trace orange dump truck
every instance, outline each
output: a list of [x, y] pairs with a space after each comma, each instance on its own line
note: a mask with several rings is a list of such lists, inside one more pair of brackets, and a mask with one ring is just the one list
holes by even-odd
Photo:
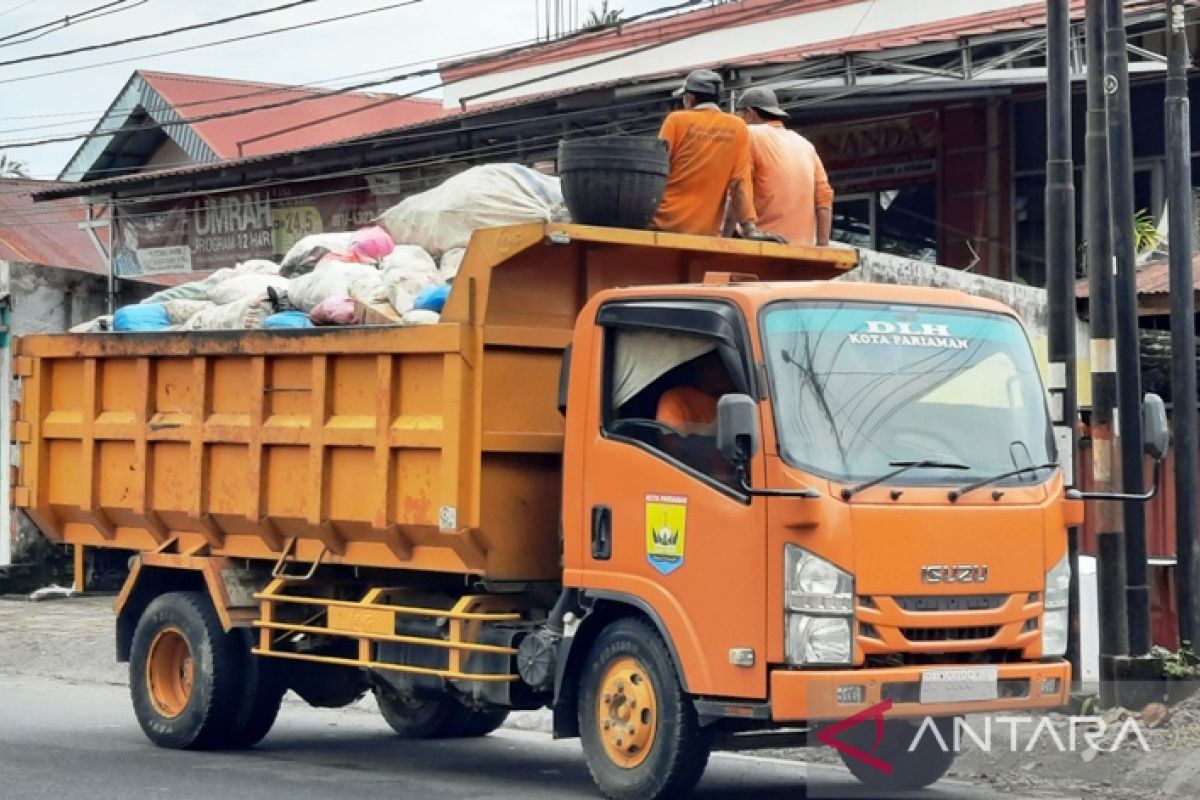
[[118, 657], [128, 661], [136, 717], [154, 744], [182, 749], [251, 746], [268, 733], [286, 689], [319, 706], [342, 706], [373, 690], [385, 719], [404, 738], [484, 736], [513, 709], [552, 708], [556, 736], [579, 737], [599, 790], [614, 798], [654, 798], [685, 792], [700, 778], [711, 748], [778, 746], [860, 713], [886, 719], [880, 743], [870, 725], [838, 735], [889, 766], [845, 756], [858, 778], [885, 790], [931, 784], [953, 760], [929, 735], [912, 745], [921, 719], [943, 727], [961, 713], [1058, 707], [1068, 698], [1066, 526], [1079, 522], [1082, 504], [1065, 491], [1034, 356], [1021, 324], [1006, 306], [952, 291], [828, 281], [854, 265], [853, 251], [540, 223], [476, 232], [439, 325], [312, 330], [28, 336], [16, 343], [15, 370], [23, 384], [13, 432], [21, 453], [14, 500], [51, 539], [137, 552], [116, 606]]

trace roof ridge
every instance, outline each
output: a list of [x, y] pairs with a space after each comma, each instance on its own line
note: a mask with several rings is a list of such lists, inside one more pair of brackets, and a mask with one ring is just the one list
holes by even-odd
[[136, 73], [152, 85], [153, 78], [162, 78], [171, 80], [250, 88], [279, 90], [316, 95], [338, 94], [375, 99], [381, 99], [392, 96], [402, 99], [406, 99], [388, 92], [346, 91], [325, 87], [247, 80], [190, 74], [138, 69]]

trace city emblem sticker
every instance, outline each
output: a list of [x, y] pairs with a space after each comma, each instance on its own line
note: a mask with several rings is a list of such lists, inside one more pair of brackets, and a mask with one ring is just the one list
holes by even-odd
[[646, 546], [648, 561], [657, 570], [666, 576], [683, 565], [685, 553], [686, 538], [687, 498], [682, 496], [655, 494], [647, 494], [645, 506], [646, 512]]

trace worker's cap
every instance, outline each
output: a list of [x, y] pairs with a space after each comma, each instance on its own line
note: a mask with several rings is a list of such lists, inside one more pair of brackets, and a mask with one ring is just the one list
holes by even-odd
[[723, 88], [723, 81], [720, 75], [712, 70], [700, 69], [689, 73], [684, 82], [672, 95], [677, 96], [687, 93], [693, 93], [711, 96], [719, 96]]
[[773, 117], [784, 118], [790, 116], [779, 105], [775, 92], [771, 89], [763, 87], [756, 87], [745, 90], [737, 99], [736, 108], [740, 110], [751, 108], [756, 110], [762, 114]]

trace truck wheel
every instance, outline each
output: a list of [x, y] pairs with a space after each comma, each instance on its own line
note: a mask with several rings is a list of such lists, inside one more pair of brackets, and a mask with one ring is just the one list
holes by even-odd
[[505, 721], [510, 713], [506, 708], [490, 708], [479, 710], [463, 708], [466, 712], [466, 717], [460, 731], [457, 735], [464, 738], [476, 738], [485, 736], [497, 730]]
[[920, 728], [908, 720], [889, 720], [884, 723], [884, 734], [878, 749], [874, 748], [874, 732], [871, 726], [860, 726], [863, 734], [846, 737], [847, 741], [874, 755], [889, 764], [893, 770], [889, 774], [844, 753], [840, 754], [844, 764], [863, 785], [876, 791], [899, 792], [924, 788], [936, 782], [945, 775], [953, 763], [956, 754], [950, 744], [953, 740], [952, 718], [938, 718], [933, 720], [942, 741], [948, 744], [944, 750], [938, 738], [931, 733], [922, 734], [914, 749], [909, 751]]
[[230, 746], [241, 748], [251, 747], [259, 742], [268, 734], [276, 720], [287, 687], [279, 664], [275, 663], [270, 659], [257, 656], [250, 652], [251, 644], [249, 632], [243, 631], [246, 663], [245, 674], [246, 678], [240, 705], [241, 710], [230, 736]]
[[450, 695], [443, 695], [418, 698], [410, 695], [404, 695], [376, 687], [374, 693], [382, 716], [398, 735], [408, 739], [428, 739], [452, 737], [458, 735], [465, 721], [465, 707]]
[[225, 633], [208, 598], [199, 592], [175, 592], [162, 595], [151, 602], [139, 620], [133, 638], [130, 657], [130, 688], [135, 714], [145, 734], [157, 746], [177, 749], [207, 749], [230, 746], [239, 721], [239, 712], [245, 688], [245, 650], [238, 632]]
[[602, 631], [594, 643], [581, 676], [578, 711], [579, 728], [585, 757], [594, 781], [602, 793], [615, 800], [643, 800], [687, 795], [699, 780], [707, 764], [711, 743], [699, 724], [694, 707], [683, 690], [667, 647], [655, 629], [639, 619], [621, 619]]

